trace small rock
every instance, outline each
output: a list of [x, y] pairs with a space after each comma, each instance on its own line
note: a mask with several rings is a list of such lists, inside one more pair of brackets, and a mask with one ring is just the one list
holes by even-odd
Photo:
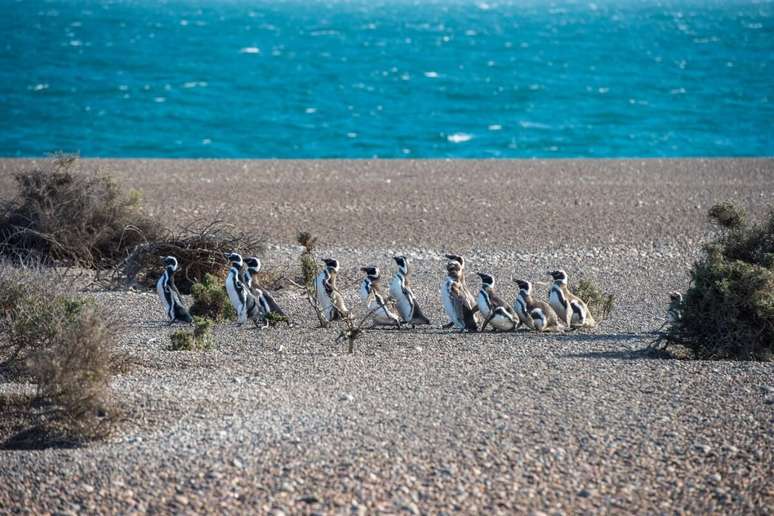
[[297, 499], [299, 500], [297, 501], [309, 504], [314, 504], [319, 502], [319, 500], [316, 496], [312, 495], [305, 495]]
[[182, 495], [176, 495], [175, 497], [175, 501], [179, 504], [185, 506], [189, 504], [189, 502], [188, 498]]
[[236, 458], [232, 460], [232, 465], [237, 468], [242, 468], [244, 467], [243, 463], [238, 459]]
[[708, 445], [706, 445], [698, 444], [694, 446], [695, 449], [705, 455], [707, 455], [711, 452], [712, 448]]
[[354, 397], [350, 394], [347, 393], [345, 394], [340, 395], [339, 400], [340, 401], [345, 402], [349, 402], [353, 401]]
[[585, 489], [581, 489], [577, 494], [578, 496], [583, 498], [587, 498], [591, 496], [591, 492], [588, 490], [584, 488]]

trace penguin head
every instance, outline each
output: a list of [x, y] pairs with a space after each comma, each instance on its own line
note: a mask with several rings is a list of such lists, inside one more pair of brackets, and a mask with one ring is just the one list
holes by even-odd
[[393, 259], [396, 263], [399, 269], [403, 274], [407, 274], [408, 270], [408, 262], [406, 257], [401, 255], [402, 256], [394, 256]]
[[482, 273], [480, 272], [476, 274], [481, 278], [482, 286], [482, 288], [486, 288], [490, 289], [494, 287], [494, 278], [490, 275], [486, 273]]
[[460, 264], [460, 268], [463, 269], [465, 264], [463, 256], [451, 254], [446, 254], [445, 257], [451, 262], [456, 262]]
[[380, 275], [380, 273], [378, 267], [373, 266], [369, 266], [367, 267], [363, 267], [362, 266], [361, 271], [366, 273], [367, 277], [373, 281], [379, 279]]
[[241, 255], [235, 252], [230, 252], [232, 253], [227, 253], [225, 256], [229, 261], [232, 266], [239, 268], [241, 268], [243, 264], [243, 259]]
[[249, 257], [244, 260], [245, 265], [247, 266], [247, 270], [253, 273], [258, 273], [261, 268], [261, 263], [258, 257]]
[[676, 291], [674, 291], [669, 294], [670, 300], [672, 302], [682, 303], [683, 299], [683, 297], [681, 293]]
[[568, 280], [568, 279], [567, 275], [565, 271], [561, 269], [557, 270], [548, 272], [549, 275], [553, 277], [554, 280], [559, 282], [563, 284], [567, 284]]
[[446, 266], [446, 269], [449, 277], [455, 278], [459, 278], [461, 271], [461, 266], [459, 262], [455, 261], [449, 261]]
[[177, 271], [179, 267], [178, 268], [178, 263], [177, 259], [173, 256], [167, 256], [162, 258], [162, 260], [166, 269], [171, 269], [172, 272]]
[[326, 265], [326, 268], [331, 271], [338, 272], [339, 266], [338, 260], [326, 258], [322, 260]]
[[529, 282], [524, 280], [518, 279], [514, 281], [518, 285], [519, 289], [524, 291], [528, 294], [530, 294], [532, 289], [532, 284]]

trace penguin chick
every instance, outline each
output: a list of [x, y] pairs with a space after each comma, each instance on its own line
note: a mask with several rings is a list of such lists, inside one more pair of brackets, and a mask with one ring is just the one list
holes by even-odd
[[559, 324], [557, 315], [553, 308], [546, 302], [539, 300], [535, 300], [532, 296], [532, 284], [524, 280], [515, 280], [520, 289], [514, 307], [519, 313], [520, 318], [526, 318], [525, 324], [530, 328], [539, 331], [554, 331], [559, 329]]
[[359, 292], [375, 325], [384, 325], [400, 327], [400, 321], [397, 315], [391, 311], [380, 291], [379, 284], [380, 277], [379, 268], [371, 266], [361, 268], [361, 271], [365, 272], [366, 276], [362, 282]]
[[450, 261], [447, 265], [447, 277], [441, 290], [441, 296], [443, 305], [450, 319], [453, 326], [458, 330], [476, 332], [477, 326], [473, 309], [475, 302], [470, 299], [465, 290], [460, 278], [461, 264], [455, 261]]
[[553, 271], [547, 273], [553, 277], [554, 282], [549, 291], [549, 302], [551, 306], [555, 311], [559, 319], [568, 328], [594, 327], [596, 323], [588, 309], [585, 302], [573, 294], [568, 287], [568, 277], [565, 271], [560, 269]]
[[424, 316], [419, 306], [409, 285], [409, 267], [407, 258], [403, 256], [392, 257], [398, 268], [389, 285], [389, 294], [396, 302], [396, 307], [404, 324], [411, 324], [413, 328], [416, 325], [427, 325], [431, 324], [428, 318]]
[[505, 304], [494, 292], [494, 279], [491, 275], [484, 273], [476, 273], [481, 279], [481, 288], [478, 295], [477, 302], [479, 308], [479, 312], [485, 320], [480, 331], [484, 330], [487, 324], [491, 323], [494, 330], [510, 331], [515, 329], [520, 322], [517, 316], [510, 307]]
[[178, 268], [178, 262], [176, 258], [172, 256], [167, 256], [163, 258], [164, 270], [156, 285], [157, 292], [170, 324], [178, 321], [189, 323], [193, 320], [188, 310], [182, 301], [182, 297], [177, 288], [174, 281], [174, 275]]
[[338, 320], [344, 317], [348, 317], [349, 313], [347, 309], [342, 296], [336, 287], [336, 280], [339, 268], [338, 260], [333, 259], [322, 259], [326, 266], [317, 276], [315, 280], [315, 286], [318, 305], [323, 316], [328, 321]]

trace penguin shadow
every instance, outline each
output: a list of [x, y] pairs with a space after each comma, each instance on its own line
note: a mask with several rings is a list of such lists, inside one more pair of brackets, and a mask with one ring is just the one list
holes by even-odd
[[599, 351], [593, 351], [574, 353], [566, 353], [560, 356], [560, 358], [580, 358], [610, 360], [611, 359], [623, 360], [662, 359], [670, 359], [675, 358], [672, 354], [667, 351], [655, 348], [649, 345], [657, 334], [653, 332], [638, 333], [596, 334], [586, 334], [568, 335], [566, 337], [576, 341], [597, 342], [633, 342], [637, 341], [646, 343], [643, 348], [635, 349], [619, 349]]
[[556, 332], [552, 334], [559, 340], [570, 340], [584, 342], [628, 341], [649, 340], [653, 340], [658, 334], [651, 332], [633, 332], [611, 333], [588, 333], [583, 330], [570, 330], [572, 331]]
[[145, 329], [179, 329], [192, 328], [194, 324], [190, 323], [180, 322], [175, 322], [171, 324], [166, 320], [146, 320], [131, 324], [133, 325], [131, 326]]
[[72, 449], [82, 447], [84, 444], [75, 440], [52, 434], [45, 430], [38, 427], [33, 427], [16, 433], [4, 441], [0, 443], [0, 450], [19, 451], [55, 449]]

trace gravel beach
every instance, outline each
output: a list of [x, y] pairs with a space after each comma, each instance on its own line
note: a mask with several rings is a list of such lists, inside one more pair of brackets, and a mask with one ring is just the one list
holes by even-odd
[[[111, 439], [78, 449], [0, 450], [0, 513], [130, 513], [137, 512], [242, 513], [545, 513], [604, 512], [774, 514], [774, 363], [656, 359], [643, 351], [665, 319], [669, 291], [687, 288], [687, 271], [711, 230], [705, 219], [710, 205], [723, 200], [737, 201], [758, 221], [774, 203], [774, 159], [695, 160], [411, 161], [292, 161], [80, 160], [78, 168], [112, 174], [126, 187], [141, 190], [146, 211], [172, 227], [218, 218], [265, 236], [269, 244], [262, 259], [266, 270], [296, 271], [300, 248], [295, 242], [296, 231], [307, 230], [320, 237], [320, 255], [341, 261], [340, 287], [357, 313], [365, 313], [355, 292], [361, 265], [380, 265], [386, 280], [394, 272], [391, 256], [404, 253], [411, 260], [413, 288], [433, 328], [366, 331], [352, 356], [337, 342], [338, 328], [321, 329], [300, 291], [288, 286], [275, 293], [298, 326], [260, 331], [227, 323], [216, 326], [213, 352], [167, 352], [169, 328], [154, 292], [93, 290], [91, 296], [122, 314], [117, 347], [130, 358], [131, 368], [115, 377], [112, 389], [129, 416]], [[501, 298], [514, 300], [517, 276], [539, 283], [538, 296], [545, 298], [549, 269], [564, 267], [572, 283], [586, 277], [616, 296], [612, 316], [593, 330], [545, 335], [524, 332], [461, 334], [439, 328], [446, 320], [438, 298], [447, 251], [466, 255], [469, 287], [478, 290], [477, 270], [492, 273]], [[36, 166], [33, 160], [0, 160], [0, 192], [13, 192], [13, 173]], [[31, 386], [1, 381], [0, 394], [31, 390]]]

